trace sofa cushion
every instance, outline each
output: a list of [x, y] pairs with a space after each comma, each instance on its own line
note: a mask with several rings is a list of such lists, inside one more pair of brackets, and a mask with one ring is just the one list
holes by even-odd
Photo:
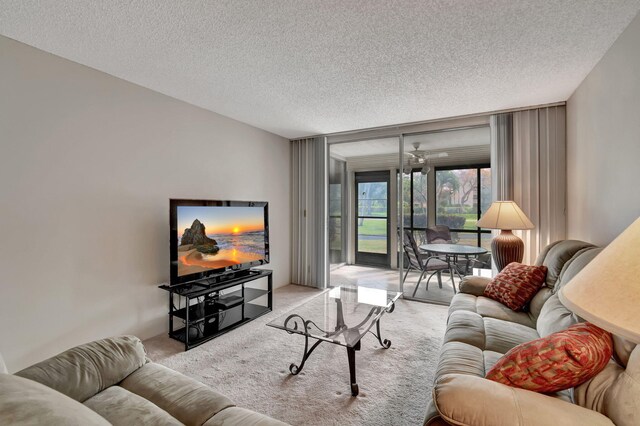
[[504, 354], [499, 352], [489, 351], [484, 351], [483, 353], [485, 373], [491, 370], [496, 363], [502, 358]]
[[536, 326], [538, 333], [542, 338], [556, 332], [561, 331], [581, 321], [582, 320], [566, 308], [561, 302], [557, 294], [553, 294], [543, 306], [537, 321]]
[[482, 296], [476, 296], [469, 294], [458, 293], [452, 299], [449, 310], [449, 315], [457, 311], [464, 311], [476, 313], [483, 317], [489, 317], [513, 322], [535, 328], [535, 322], [527, 312], [515, 312], [501, 303], [489, 298]]
[[184, 424], [200, 426], [223, 409], [233, 406], [232, 402], [226, 397], [216, 392], [206, 385], [175, 371], [155, 363], [148, 363], [123, 380], [120, 384], [123, 388], [148, 400], [159, 407]]
[[458, 342], [465, 343], [483, 350], [487, 350], [501, 353], [505, 353], [512, 348], [524, 342], [536, 339], [539, 337], [535, 329], [519, 324], [488, 317], [483, 317], [476, 313], [465, 311], [455, 311], [450, 315], [445, 334], [444, 342]]
[[578, 251], [569, 261], [567, 261], [559, 276], [553, 291], [556, 293], [577, 274], [590, 262], [604, 249], [592, 246]]
[[104, 339], [75, 347], [53, 357], [20, 371], [16, 375], [33, 380], [58, 391], [80, 402], [84, 401], [103, 390], [121, 381], [127, 376], [145, 364], [146, 360], [144, 347], [139, 339], [133, 336], [122, 336]]
[[551, 289], [545, 286], [532, 298], [529, 304], [528, 311], [528, 315], [533, 324], [534, 328], [536, 324], [542, 309], [547, 300], [551, 297], [553, 293]]
[[458, 293], [453, 296], [450, 304], [448, 312], [450, 316], [452, 312], [460, 310], [473, 312], [477, 313], [476, 303], [478, 296], [462, 293]]
[[141, 397], [126, 390], [119, 386], [112, 386], [85, 401], [84, 405], [88, 407], [110, 422], [113, 426], [127, 426], [132, 424], [149, 425], [183, 425], [180, 422], [152, 403]]
[[618, 336], [612, 334], [614, 346], [614, 357], [617, 362], [622, 366], [626, 368], [630, 359], [631, 355], [638, 345], [632, 342]]
[[503, 355], [503, 353], [491, 351], [482, 350], [474, 346], [466, 344], [462, 342], [450, 342], [443, 345], [439, 359], [436, 377], [442, 374], [448, 374], [452, 373], [459, 374], [468, 374], [481, 377], [485, 377], [486, 373], [494, 366]]
[[593, 426], [602, 425], [613, 426], [612, 422], [603, 415], [556, 398], [522, 389], [514, 388], [478, 377], [466, 375], [451, 374], [437, 377], [433, 391], [433, 399], [440, 415], [448, 422], [455, 425], [490, 425], [494, 426], [533, 425]]
[[454, 311], [449, 317], [444, 338], [444, 343], [455, 341], [464, 343], [478, 348], [484, 350], [485, 346], [485, 332], [484, 321], [482, 317], [476, 313], [467, 311]]
[[593, 377], [604, 368], [611, 358], [613, 351], [613, 342], [609, 333], [589, 323], [581, 323], [573, 326], [563, 331], [519, 345], [508, 352], [495, 364], [487, 374], [486, 378], [504, 384], [534, 391], [548, 393], [571, 388], [580, 384]]
[[575, 252], [574, 257], [566, 261], [563, 269], [560, 274], [554, 289], [554, 293], [544, 304], [537, 319], [536, 327], [540, 336], [546, 336], [565, 329], [572, 325], [582, 321], [581, 319], [565, 307], [559, 299], [557, 292], [568, 282], [602, 250], [598, 248], [590, 245]]
[[594, 247], [593, 245], [582, 241], [574, 240], [563, 240], [552, 244], [551, 244], [542, 251], [538, 257], [535, 264], [546, 266], [548, 270], [545, 282], [547, 287], [553, 289], [566, 262], [572, 258], [579, 251], [589, 247]]
[[223, 410], [207, 421], [203, 426], [244, 426], [248, 425], [257, 426], [284, 426], [286, 424], [262, 414], [238, 407], [231, 407]]
[[575, 387], [574, 392], [574, 399], [576, 404], [605, 414], [605, 400], [607, 392], [620, 375], [624, 373], [624, 369], [613, 360], [610, 361], [603, 370], [591, 379], [580, 385]]
[[508, 307], [499, 302], [483, 296], [477, 298], [476, 303], [476, 311], [480, 316], [498, 319], [515, 323], [526, 326], [531, 328], [535, 328], [535, 324], [529, 314], [525, 312], [517, 312], [512, 310]]
[[436, 378], [446, 374], [466, 374], [480, 377], [484, 377], [486, 373], [485, 369], [484, 352], [482, 349], [462, 342], [447, 342], [442, 345], [435, 375]]
[[529, 301], [538, 291], [544, 283], [547, 270], [546, 266], [534, 266], [521, 264], [516, 262], [512, 262], [505, 267], [487, 286], [484, 291], [483, 295], [502, 303], [515, 311], [521, 311]]
[[612, 360], [600, 373], [590, 380], [575, 388], [574, 392], [576, 403], [580, 405], [597, 411], [607, 416], [618, 426], [630, 426], [640, 424], [640, 346], [637, 346], [631, 353], [625, 369]]
[[485, 332], [485, 342], [484, 349], [490, 351], [498, 352], [503, 354], [515, 347], [523, 343], [540, 338], [535, 329], [519, 324], [492, 318], [484, 318]]
[[96, 425], [105, 426], [110, 424], [96, 413], [74, 400], [56, 391], [41, 384], [25, 378], [7, 374], [0, 374], [0, 424], [4, 425], [17, 424], [30, 425], [44, 424], [54, 426]]

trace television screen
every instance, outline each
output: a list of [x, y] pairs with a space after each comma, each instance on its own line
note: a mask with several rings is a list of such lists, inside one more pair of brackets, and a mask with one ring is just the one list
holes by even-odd
[[261, 264], [268, 263], [268, 225], [267, 202], [210, 201], [171, 200], [172, 236], [171, 246], [172, 258], [172, 284], [188, 281], [231, 269], [244, 269]]

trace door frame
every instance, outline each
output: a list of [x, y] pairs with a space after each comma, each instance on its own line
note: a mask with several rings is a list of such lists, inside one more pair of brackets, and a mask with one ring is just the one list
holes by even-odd
[[[354, 215], [355, 259], [355, 264], [374, 266], [389, 268], [391, 263], [390, 224], [390, 213], [391, 179], [389, 170], [382, 170], [378, 171], [354, 172], [355, 193], [354, 202]], [[361, 218], [382, 219], [382, 217], [371, 216], [371, 217], [360, 216], [358, 207], [359, 195], [358, 184], [364, 182], [383, 182], [387, 184], [387, 189], [386, 198], [387, 202], [386, 217], [386, 254], [362, 252], [358, 251], [358, 220]]]

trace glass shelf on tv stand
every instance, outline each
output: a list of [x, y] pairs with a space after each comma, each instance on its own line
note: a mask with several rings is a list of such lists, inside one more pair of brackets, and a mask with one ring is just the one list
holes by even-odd
[[[214, 282], [204, 279], [171, 286], [163, 284], [160, 288], [169, 292], [169, 336], [185, 344], [185, 350], [189, 349], [203, 343], [271, 311], [272, 307], [272, 271], [264, 269], [255, 269], [238, 277]], [[229, 298], [235, 296], [242, 298], [238, 303], [223, 308], [216, 303], [220, 298]], [[264, 284], [256, 286], [249, 283], [262, 278], [267, 278], [266, 289]], [[181, 327], [175, 330], [175, 326]]]

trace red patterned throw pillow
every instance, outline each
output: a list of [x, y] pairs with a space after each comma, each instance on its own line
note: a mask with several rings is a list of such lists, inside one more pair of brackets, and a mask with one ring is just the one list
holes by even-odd
[[577, 386], [593, 377], [607, 365], [613, 353], [613, 343], [611, 334], [589, 323], [578, 323], [564, 330], [545, 337], [521, 344], [508, 351], [487, 373], [486, 378], [504, 384], [537, 392], [548, 393], [555, 392]]
[[505, 305], [515, 311], [522, 310], [526, 304], [538, 291], [545, 281], [547, 270], [546, 266], [536, 266], [524, 265], [516, 262], [512, 262], [505, 267], [487, 286], [484, 291], [484, 296], [495, 300]]

